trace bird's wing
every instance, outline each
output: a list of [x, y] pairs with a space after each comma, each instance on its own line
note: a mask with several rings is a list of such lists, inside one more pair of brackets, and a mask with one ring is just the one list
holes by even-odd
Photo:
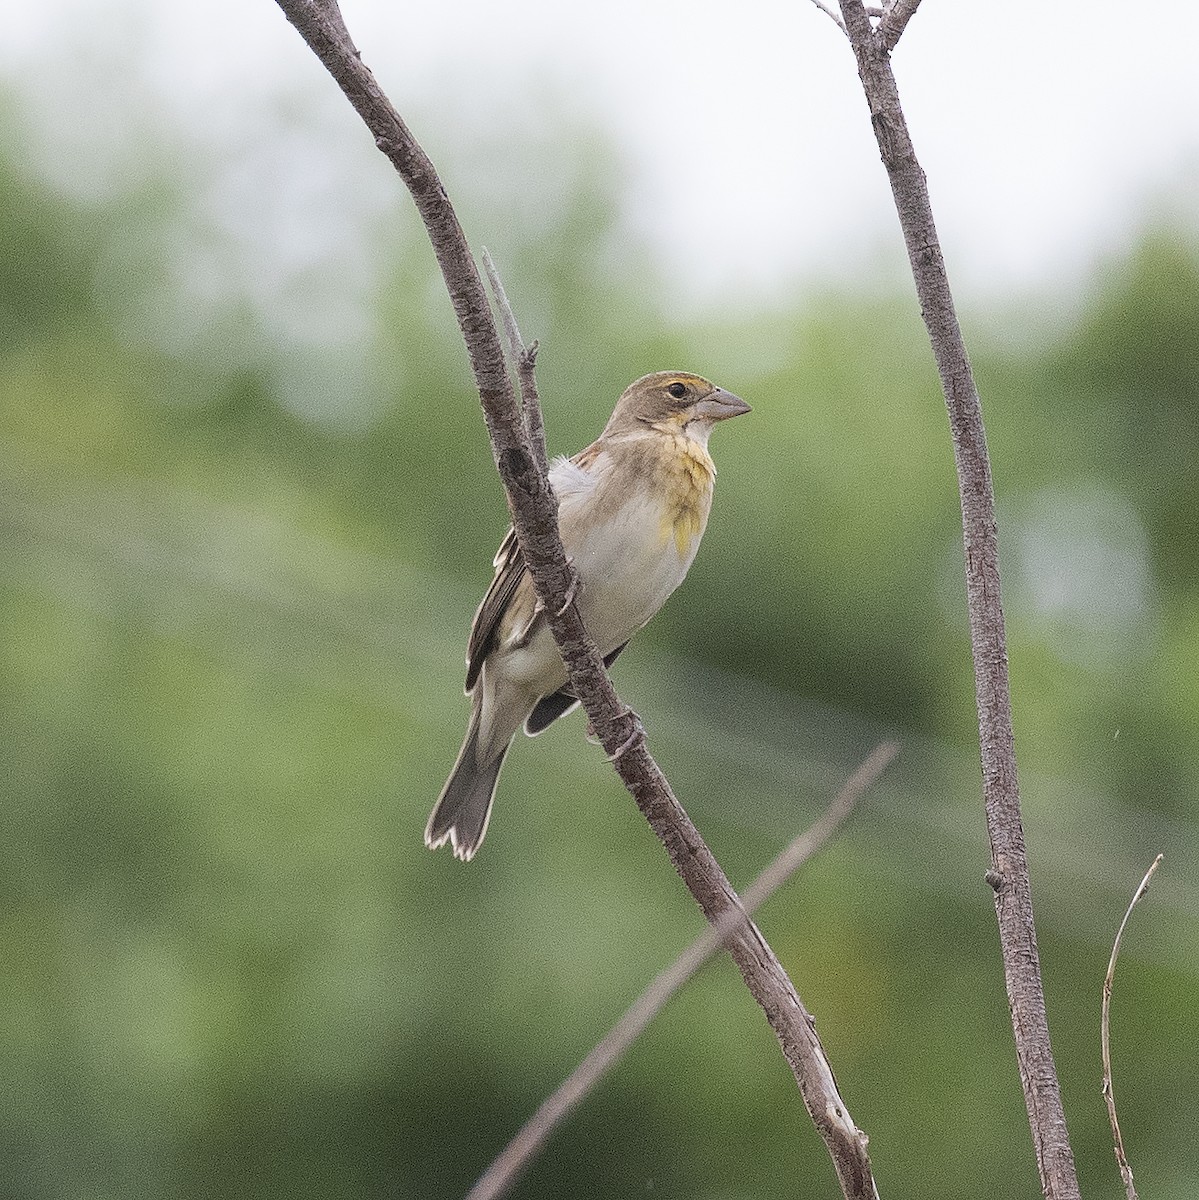
[[494, 645], [497, 631], [523, 581], [525, 590], [532, 592], [532, 585], [526, 570], [522, 553], [514, 529], [510, 526], [493, 561], [497, 572], [475, 615], [471, 628], [467, 651], [466, 691], [470, 693], [475, 686], [484, 661]]
[[[535, 594], [514, 529], [510, 526], [493, 560], [496, 572], [491, 584], [474, 617], [467, 648], [466, 692], [470, 693], [475, 686], [484, 661], [494, 647], [501, 626], [507, 617], [513, 617], [523, 623], [517, 638], [527, 639], [543, 616], [536, 604]], [[587, 491], [594, 485], [589, 473], [600, 452], [599, 443], [594, 443], [569, 459], [556, 459], [550, 469], [550, 478], [559, 496]]]

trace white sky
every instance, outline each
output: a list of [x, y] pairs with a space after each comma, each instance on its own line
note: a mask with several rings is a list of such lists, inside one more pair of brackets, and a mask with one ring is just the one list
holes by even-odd
[[[462, 0], [420, 5], [394, 0], [344, 0], [345, 17], [363, 55], [420, 137], [434, 113], [438, 139], [482, 122], [497, 142], [517, 145], [559, 110], [609, 131], [628, 167], [627, 215], [661, 249], [671, 272], [701, 297], [711, 292], [764, 295], [796, 278], [852, 272], [899, 252], [898, 231], [848, 46], [832, 23], [804, 0], [750, 0], [744, 3], [610, 0], [600, 8], [540, 0]], [[1103, 0], [1086, 7], [1039, 0], [987, 4], [925, 0], [894, 57], [901, 90], [957, 288], [967, 293], [1013, 292], [1069, 279], [1121, 248], [1151, 205], [1185, 212], [1199, 201], [1199, 73], [1191, 46], [1192, 8], [1174, 0], [1143, 7]], [[303, 211], [345, 185], [335, 169], [307, 171], [301, 195], [266, 203], [244, 156], [289, 153], [253, 132], [262, 115], [291, 126], [301, 155], [314, 135], [351, 157], [369, 209], [396, 203], [391, 180], [337, 106], [345, 105], [272, 0], [210, 0], [198, 5], [136, 0], [43, 0], [9, 9], [0, 56], [0, 71], [44, 135], [57, 177], [74, 185], [120, 175], [122, 131], [142, 118], [180, 123], [205, 145], [239, 144], [242, 165], [212, 187], [232, 223], [268, 225], [275, 254], [300, 258], [319, 218]], [[533, 194], [541, 184], [535, 171], [525, 183]]]

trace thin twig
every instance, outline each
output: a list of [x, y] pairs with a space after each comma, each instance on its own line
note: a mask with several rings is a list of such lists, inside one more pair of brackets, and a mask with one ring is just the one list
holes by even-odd
[[811, 0], [811, 3], [837, 25], [843, 33], [847, 32], [841, 18], [829, 7], [821, 0]]
[[548, 475], [548, 461], [542, 411], [536, 382], [535, 369], [539, 345], [536, 339], [524, 347], [517, 361], [517, 376], [522, 402], [522, 413], [527, 435], [532, 451], [542, 473]]
[[1135, 906], [1147, 892], [1150, 880], [1164, 857], [1159, 853], [1146, 873], [1131, 900], [1115, 937], [1103, 986], [1102, 1001], [1101, 1040], [1103, 1067], [1102, 1093], [1106, 1104], [1114, 1140], [1115, 1153], [1125, 1188], [1126, 1200], [1138, 1200], [1134, 1184], [1132, 1171], [1126, 1156], [1117, 1117], [1112, 1081], [1110, 1053], [1110, 1006], [1116, 962], [1125, 928]]
[[[563, 604], [574, 580], [561, 543], [552, 491], [529, 443], [486, 294], [458, 219], [432, 164], [380, 88], [344, 31], [335, 0], [276, 0], [344, 92], [408, 187], [426, 228], [456, 313], [478, 389], [497, 467], [507, 495], [514, 528], [541, 607], [564, 660], [572, 690], [579, 699], [598, 739], [708, 921], [715, 922], [731, 909], [743, 915], [742, 903], [647, 749], [639, 719], [619, 699], [574, 604]], [[810, 1016], [761, 932], [746, 918], [736, 924], [727, 944], [748, 989], [765, 1013], [795, 1077], [809, 1115], [825, 1143], [846, 1198], [877, 1197], [864, 1133], [853, 1124]]]
[[[615, 1065], [669, 1000], [718, 952], [733, 927], [743, 919], [740, 914], [732, 910], [713, 923], [669, 966], [658, 974], [567, 1079], [542, 1104], [487, 1169], [467, 1195], [465, 1200], [498, 1200], [508, 1192], [549, 1140], [550, 1136]], [[821, 817], [787, 846], [742, 894], [746, 915], [751, 915], [804, 864], [827, 843], [899, 751], [896, 743], [881, 743], [850, 777]]]
[[481, 258], [498, 309], [501, 317], [509, 354], [513, 362], [517, 362], [523, 353], [525, 346], [514, 312], [509, 301], [502, 281], [489, 250], [484, 246], [481, 251]]
[[536, 384], [535, 369], [538, 344], [536, 340], [526, 346], [520, 332], [516, 318], [497, 268], [488, 250], [484, 246], [481, 256], [497, 307], [500, 311], [510, 358], [516, 369], [521, 399], [522, 416], [530, 446], [543, 474], [549, 472], [542, 413]]
[[889, 59], [860, 0], [839, 0], [868, 104], [872, 126], [889, 177], [922, 312], [934, 354], [948, 410], [961, 503], [967, 601], [979, 724], [984, 804], [992, 857], [988, 880], [992, 883], [1018, 1063], [1043, 1193], [1048, 1200], [1077, 1200], [1079, 1190], [1047, 1023], [1022, 822], [1012, 724], [1005, 629], [1001, 602], [995, 502], [980, 401], [953, 302], [925, 179], [912, 144]]
[[891, 0], [884, 11], [876, 28], [876, 34], [884, 51], [888, 53], [895, 48], [901, 37], [905, 28], [919, 6], [921, 0]]

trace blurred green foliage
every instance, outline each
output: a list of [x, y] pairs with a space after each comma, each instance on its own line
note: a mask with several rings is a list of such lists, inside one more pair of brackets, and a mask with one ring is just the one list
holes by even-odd
[[[461, 738], [464, 635], [506, 519], [453, 319], [417, 229], [379, 242], [386, 264], [365, 331], [340, 352], [359, 360], [368, 416], [340, 421], [337, 373], [236, 306], [218, 315], [229, 342], [188, 328], [186, 298], [173, 297], [177, 338], [142, 336], [127, 313], [147, 304], [146, 245], [168, 245], [181, 197], [67, 203], [35, 180], [14, 148], [0, 162], [0, 700], [2, 776], [0, 1194], [20, 1200], [68, 1197], [455, 1197], [700, 922], [643, 823], [575, 718], [512, 753], [487, 846], [469, 868], [423, 849], [419, 834]], [[925, 1198], [1036, 1193], [987, 890], [952, 459], [942, 406], [914, 301], [825, 288], [768, 311], [670, 319], [649, 258], [621, 241], [601, 172], [581, 172], [562, 211], [529, 231], [476, 195], [467, 204], [480, 227], [516, 231], [494, 248], [543, 348], [541, 382], [552, 449], [569, 453], [595, 436], [621, 387], [641, 372], [678, 365], [712, 375], [753, 402], [755, 415], [715, 434], [721, 493], [703, 551], [685, 588], [618, 666], [618, 685], [648, 722], [653, 748], [733, 877], [743, 882], [822, 807], [849, 768], [883, 735], [901, 739], [904, 757], [838, 841], [763, 912], [763, 926], [815, 1013], [855, 1118], [868, 1130], [883, 1191]], [[1020, 314], [1041, 336], [974, 335], [1000, 500], [1015, 703], [1050, 1012], [1085, 1192], [1119, 1191], [1098, 1084], [1098, 996], [1111, 938], [1131, 891], [1156, 850], [1168, 859], [1127, 940], [1114, 1006], [1117, 1095], [1138, 1181], [1159, 1200], [1196, 1194], [1199, 1129], [1199, 913], [1194, 799], [1199, 781], [1199, 259], [1180, 230], [1156, 229], [1097, 277], [1067, 323]], [[726, 962], [698, 978], [563, 1130], [517, 1195], [768, 1197], [834, 1194], [833, 1176], [768, 1029]], [[317, 395], [312, 420], [281, 399], [297, 389]]]

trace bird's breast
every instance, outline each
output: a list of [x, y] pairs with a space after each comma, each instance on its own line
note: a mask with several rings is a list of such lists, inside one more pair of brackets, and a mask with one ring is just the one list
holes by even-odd
[[579, 603], [584, 622], [603, 653], [609, 653], [649, 621], [684, 578], [694, 558], [708, 518], [715, 472], [705, 448], [682, 436], [677, 443], [638, 463], [637, 472], [624, 474], [623, 481], [612, 477], [577, 506], [564, 499], [561, 514], [565, 546], [582, 581]]
[[710, 510], [714, 481], [716, 472], [712, 459], [703, 445], [684, 435], [673, 438], [672, 452], [659, 468], [660, 490], [663, 497], [663, 504], [659, 522], [659, 536], [663, 543], [673, 541], [678, 554], [686, 559], [688, 567], [693, 558], [705, 528]]

